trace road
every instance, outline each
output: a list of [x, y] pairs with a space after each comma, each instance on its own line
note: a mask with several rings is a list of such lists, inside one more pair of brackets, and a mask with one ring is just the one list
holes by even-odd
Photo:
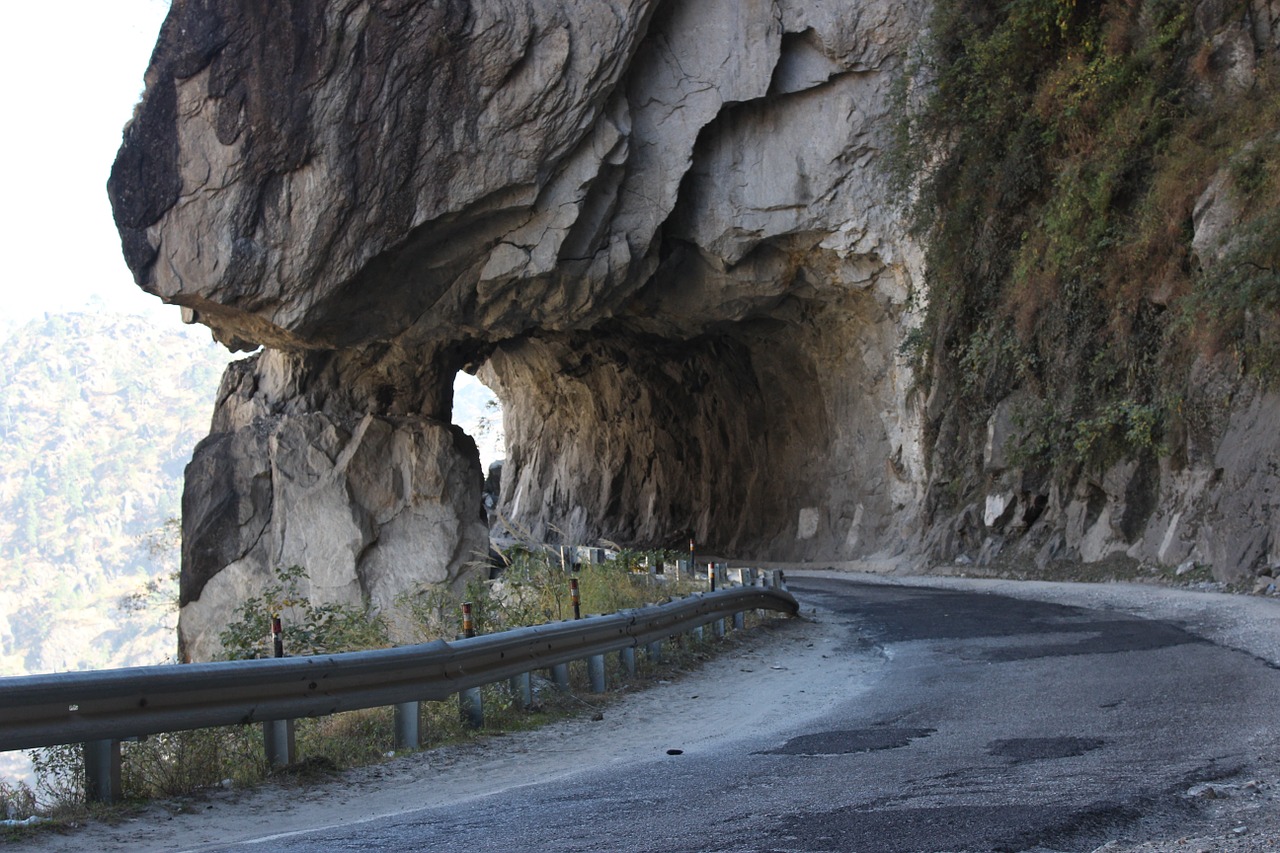
[[1280, 670], [1252, 654], [1227, 648], [1177, 624], [1118, 613], [976, 592], [857, 583], [835, 578], [806, 578], [790, 584], [818, 632], [803, 646], [818, 665], [805, 671], [808, 697], [781, 718], [756, 710], [746, 726], [721, 725], [722, 736], [704, 739], [671, 756], [689, 719], [666, 720], [661, 739], [563, 775], [351, 825], [277, 834], [267, 842], [200, 846], [204, 850], [288, 852], [395, 850], [466, 851], [859, 851], [863, 853], [966, 851], [1090, 851], [1109, 841], [1133, 841], [1197, 828], [1199, 808], [1183, 794], [1192, 785], [1274, 766]]

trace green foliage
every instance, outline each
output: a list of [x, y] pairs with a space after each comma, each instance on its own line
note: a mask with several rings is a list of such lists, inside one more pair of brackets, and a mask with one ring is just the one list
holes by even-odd
[[268, 773], [260, 726], [228, 726], [216, 728], [158, 734], [121, 745], [121, 787], [126, 796], [133, 798], [157, 798], [181, 795], [216, 786], [229, 779], [237, 786], [246, 786], [262, 780]]
[[79, 807], [84, 801], [84, 782], [85, 778], [83, 748], [82, 744], [69, 744], [31, 750], [31, 761], [36, 780], [35, 798], [42, 812], [56, 812]]
[[[1109, 0], [1088, 4], [1065, 0], [1026, 0], [998, 5], [976, 0], [941, 0], [935, 5], [928, 43], [897, 93], [900, 119], [889, 161], [893, 184], [909, 205], [914, 231], [926, 242], [928, 303], [925, 320], [908, 347], [924, 383], [943, 381], [954, 405], [947, 412], [975, 435], [997, 402], [1019, 386], [1046, 403], [1026, 413], [1022, 461], [1061, 471], [1158, 449], [1171, 413], [1163, 401], [1176, 398], [1179, 369], [1194, 344], [1227, 343], [1242, 353], [1252, 369], [1264, 376], [1279, 364], [1275, 261], [1280, 248], [1276, 144], [1280, 105], [1263, 83], [1263, 99], [1193, 99], [1198, 63], [1190, 0]], [[1202, 273], [1194, 268], [1190, 246], [1192, 205], [1219, 167], [1228, 162], [1245, 221], [1225, 260]]]
[[0, 779], [0, 815], [4, 815], [6, 819], [19, 820], [38, 814], [39, 806], [35, 793], [27, 784], [19, 782], [11, 783]]
[[[1206, 329], [1211, 336], [1207, 342], [1212, 348], [1230, 347], [1242, 362], [1244, 368], [1274, 387], [1280, 384], [1280, 134], [1275, 134], [1244, 147], [1228, 164], [1235, 199], [1244, 207], [1242, 224], [1232, 232], [1220, 258], [1196, 272], [1178, 334], [1197, 335], [1205, 342]], [[1280, 97], [1273, 99], [1274, 121], [1280, 125]]]
[[407, 615], [413, 641], [455, 638], [461, 631], [460, 605], [465, 601], [472, 604], [472, 618], [477, 633], [486, 633], [573, 618], [570, 578], [578, 579], [581, 613], [609, 613], [643, 606], [693, 591], [696, 585], [687, 579], [677, 583], [670, 577], [658, 582], [646, 569], [650, 565], [675, 563], [670, 552], [618, 550], [604, 564], [581, 564], [575, 572], [556, 550], [519, 544], [507, 548], [502, 555], [505, 565], [500, 578], [491, 581], [473, 578], [459, 595], [434, 586], [400, 596], [397, 609]]
[[277, 569], [275, 581], [267, 586], [260, 595], [251, 597], [240, 606], [239, 615], [219, 636], [227, 660], [273, 657], [272, 618], [279, 614], [282, 620], [282, 635], [285, 653], [290, 656], [317, 655], [385, 647], [390, 644], [386, 621], [381, 615], [369, 613], [368, 607], [355, 607], [333, 603], [314, 604], [303, 588], [308, 575], [300, 565]]

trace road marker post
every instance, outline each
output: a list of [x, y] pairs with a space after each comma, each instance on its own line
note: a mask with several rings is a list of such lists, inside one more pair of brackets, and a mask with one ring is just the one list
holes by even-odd
[[[483, 701], [480, 687], [473, 687], [458, 692], [460, 713], [463, 723], [473, 729], [483, 728], [484, 720]], [[471, 638], [476, 636], [472, 610], [472, 603], [466, 602], [462, 603], [463, 622], [463, 638]]]
[[[274, 768], [282, 768], [293, 764], [296, 759], [295, 725], [293, 719], [279, 719], [263, 721], [264, 750], [270, 766]], [[284, 658], [282, 619], [280, 613], [273, 613], [271, 625], [274, 658]]]

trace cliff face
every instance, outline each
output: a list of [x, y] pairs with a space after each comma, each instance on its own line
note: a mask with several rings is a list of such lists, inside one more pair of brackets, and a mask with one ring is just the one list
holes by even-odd
[[234, 0], [175, 0], [151, 61], [146, 94], [127, 132], [108, 186], [128, 261], [140, 286], [177, 305], [231, 348], [264, 350], [227, 370], [211, 430], [186, 473], [181, 635], [190, 657], [209, 657], [228, 612], [280, 566], [305, 565], [315, 598], [386, 606], [416, 583], [460, 584], [487, 546], [475, 445], [449, 424], [452, 381], [458, 369], [478, 370], [503, 399], [508, 452], [499, 509], [537, 536], [663, 544], [690, 533], [712, 549], [765, 558], [850, 558], [875, 554], [920, 554], [952, 525], [953, 514], [925, 512], [931, 488], [921, 407], [900, 348], [924, 303], [922, 257], [888, 191], [882, 162], [894, 127], [892, 88], [927, 19], [925, 3], [774, 0], [584, 3], [567, 0], [320, 0], [264, 4]]

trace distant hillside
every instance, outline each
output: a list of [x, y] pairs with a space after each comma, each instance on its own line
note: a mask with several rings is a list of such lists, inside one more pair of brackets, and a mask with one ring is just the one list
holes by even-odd
[[[178, 525], [184, 468], [196, 444], [206, 435], [220, 377], [230, 355], [209, 340], [207, 330], [117, 314], [63, 314], [7, 330], [0, 359], [0, 675], [163, 663], [174, 654]], [[484, 464], [501, 455], [501, 413], [491, 392], [471, 376], [459, 375], [454, 419], [478, 440]]]
[[[172, 654], [174, 614], [167, 605], [168, 575], [175, 570], [176, 528], [165, 521], [178, 516], [183, 469], [196, 442], [206, 434], [219, 378], [230, 356], [209, 340], [206, 330], [157, 324], [143, 317], [107, 314], [49, 315], [8, 332], [0, 358], [0, 675], [162, 662]], [[147, 595], [147, 583], [161, 580]]]

